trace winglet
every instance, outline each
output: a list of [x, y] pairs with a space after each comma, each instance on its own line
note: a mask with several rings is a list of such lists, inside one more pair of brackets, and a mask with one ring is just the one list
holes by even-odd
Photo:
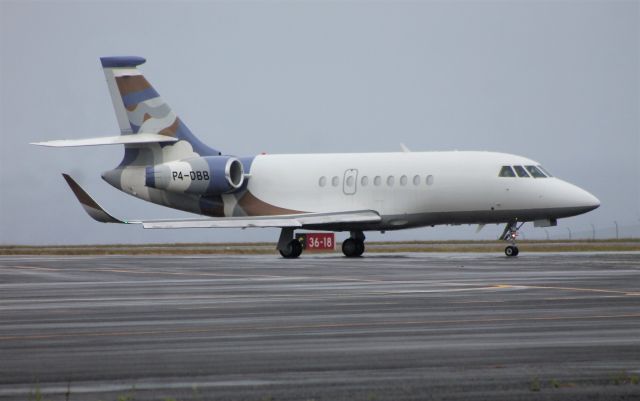
[[106, 223], [122, 223], [126, 224], [127, 223], [114, 217], [104, 210], [83, 188], [79, 186], [73, 178], [66, 174], [62, 174], [67, 183], [86, 212], [96, 221]]

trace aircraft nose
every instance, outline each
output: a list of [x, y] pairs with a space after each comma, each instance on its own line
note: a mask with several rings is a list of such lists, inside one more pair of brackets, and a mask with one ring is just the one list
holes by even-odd
[[587, 191], [580, 188], [576, 187], [574, 192], [573, 199], [574, 204], [579, 207], [583, 213], [593, 210], [599, 207], [601, 203], [599, 199]]

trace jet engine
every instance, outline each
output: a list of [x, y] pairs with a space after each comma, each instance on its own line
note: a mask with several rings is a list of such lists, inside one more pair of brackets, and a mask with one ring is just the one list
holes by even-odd
[[206, 156], [186, 159], [159, 164], [146, 168], [145, 186], [153, 188], [168, 190], [168, 191], [202, 195], [218, 195], [232, 192], [243, 186], [245, 176], [242, 163], [239, 159], [229, 156]]

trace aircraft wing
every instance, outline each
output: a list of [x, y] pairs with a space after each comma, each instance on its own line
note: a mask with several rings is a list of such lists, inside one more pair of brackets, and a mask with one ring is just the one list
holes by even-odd
[[308, 225], [318, 226], [323, 225], [331, 225], [349, 223], [364, 223], [379, 222], [381, 219], [379, 214], [374, 211], [368, 210], [355, 211], [328, 213], [310, 213], [290, 215], [247, 217], [207, 218], [144, 221], [136, 222], [142, 224], [144, 228], [148, 229], [171, 228], [222, 228], [283, 227], [301, 228]]
[[316, 226], [356, 223], [373, 223], [381, 221], [381, 217], [376, 211], [366, 210], [327, 213], [309, 213], [272, 216], [209, 218], [176, 219], [158, 220], [122, 220], [114, 217], [103, 209], [94, 199], [67, 174], [63, 174], [63, 176], [81, 204], [90, 217], [100, 222], [107, 223], [140, 224], [146, 229], [181, 228], [233, 228], [274, 227], [281, 228], [285, 227], [300, 228], [310, 225]]

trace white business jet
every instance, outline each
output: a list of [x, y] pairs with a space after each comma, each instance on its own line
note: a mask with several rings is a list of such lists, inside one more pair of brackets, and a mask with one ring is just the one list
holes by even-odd
[[294, 237], [294, 230], [301, 229], [350, 232], [350, 236], [342, 243], [342, 252], [349, 258], [363, 255], [365, 231], [383, 231], [441, 225], [507, 223], [501, 239], [510, 241], [504, 252], [508, 256], [518, 256], [516, 241], [518, 229], [528, 221], [539, 227], [555, 226], [558, 219], [583, 214], [600, 206], [598, 199], [583, 189], [552, 176], [537, 161], [510, 154], [472, 151], [424, 152], [365, 153], [259, 155], [248, 157], [236, 157], [212, 148], [197, 139], [148, 82], [137, 67], [146, 61], [140, 57], [102, 57], [101, 61], [121, 132], [120, 136], [41, 142], [35, 144], [58, 147], [124, 144], [124, 157], [119, 166], [102, 174], [103, 179], [118, 189], [146, 201], [201, 215], [197, 218], [162, 220], [125, 220], [114, 217], [99, 206], [68, 174], [63, 176], [88, 214], [97, 221], [108, 223], [139, 224], [148, 229], [171, 228], [228, 228], [281, 227], [277, 248], [284, 258], [298, 258], [304, 248]]

